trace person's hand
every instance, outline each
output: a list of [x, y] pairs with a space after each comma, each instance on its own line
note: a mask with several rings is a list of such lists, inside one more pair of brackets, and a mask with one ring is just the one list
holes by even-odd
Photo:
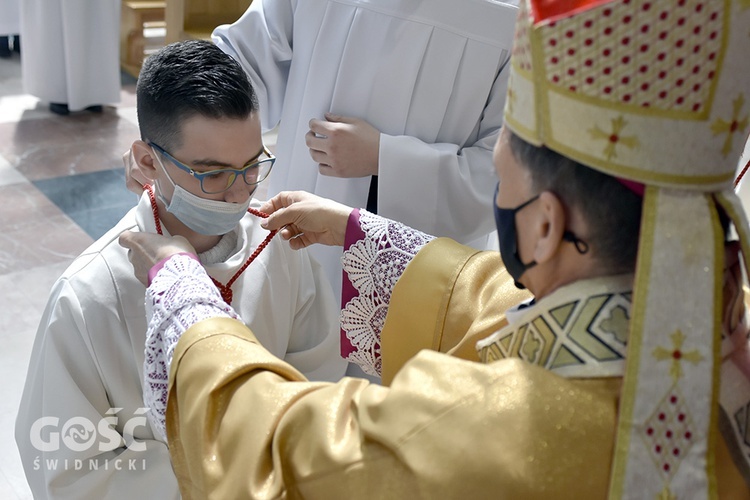
[[264, 220], [260, 225], [269, 230], [278, 230], [282, 238], [289, 241], [291, 248], [298, 249], [306, 247], [316, 243], [332, 246], [344, 246], [348, 218], [353, 209], [343, 204], [302, 191], [287, 191], [280, 193], [260, 207], [261, 211], [270, 214], [269, 218]]
[[195, 250], [187, 240], [180, 236], [168, 237], [156, 234], [126, 231], [119, 236], [119, 244], [128, 249], [128, 257], [134, 268], [135, 275], [144, 285], [148, 285], [148, 274], [151, 268], [162, 260], [176, 254], [185, 252], [195, 254]]
[[311, 157], [319, 166], [319, 172], [323, 175], [348, 178], [369, 176], [378, 174], [380, 132], [366, 121], [356, 118], [346, 117], [326, 113], [325, 120], [311, 119], [309, 123], [310, 130], [305, 136], [306, 144], [310, 150]]
[[149, 183], [148, 179], [143, 175], [140, 169], [136, 168], [136, 164], [132, 153], [132, 149], [128, 149], [122, 156], [123, 164], [125, 169], [126, 183], [127, 190], [139, 195], [143, 192], [145, 184]]

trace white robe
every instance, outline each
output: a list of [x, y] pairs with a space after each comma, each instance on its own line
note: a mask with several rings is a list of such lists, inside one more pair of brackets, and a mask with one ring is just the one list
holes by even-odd
[[20, 0], [0, 0], [0, 36], [15, 35], [20, 34]]
[[[343, 179], [320, 175], [304, 140], [310, 118], [323, 119], [326, 112], [365, 119], [380, 131], [378, 213], [425, 232], [484, 248], [495, 225], [490, 207], [496, 181], [492, 163], [492, 151], [502, 119], [510, 56], [517, 10], [513, 6], [490, 0], [256, 0], [237, 22], [216, 28], [212, 40], [242, 64], [258, 93], [264, 131], [279, 125], [276, 163], [270, 177], [269, 197], [283, 190], [306, 190], [354, 207], [365, 207], [371, 177]], [[311, 251], [323, 265], [337, 292], [341, 281], [340, 248], [314, 246]]]
[[[119, 234], [128, 228], [156, 233], [148, 197], [144, 195], [139, 204], [111, 230], [77, 258], [54, 286], [35, 341], [16, 425], [16, 438], [26, 475], [35, 498], [80, 498], [165, 499], [180, 496], [165, 443], [154, 440], [153, 430], [137, 411], [143, 407], [142, 386], [146, 326], [145, 287], [136, 280], [125, 249], [116, 242]], [[233, 285], [235, 309], [257, 335], [261, 343], [277, 357], [283, 358], [313, 380], [337, 380], [344, 375], [346, 364], [339, 354], [338, 308], [320, 267], [306, 252], [291, 251], [287, 243], [275, 237]], [[107, 450], [108, 436], [97, 429], [94, 442], [78, 452], [62, 438], [72, 439], [75, 429], [68, 422], [84, 424], [83, 418], [97, 426], [111, 408], [122, 408], [115, 415], [117, 432], [130, 444], [129, 426], [136, 441], [145, 443], [145, 452], [119, 445], [114, 451], [99, 452], [101, 444]], [[242, 248], [221, 264], [205, 266], [210, 275], [225, 284], [268, 233], [260, 228], [256, 217], [248, 214], [241, 222], [238, 244]], [[39, 440], [50, 441], [50, 432], [59, 432], [60, 442], [55, 450], [40, 452]], [[33, 424], [44, 416], [59, 419], [44, 428], [40, 436]], [[99, 463], [96, 471], [90, 470], [92, 463]], [[115, 470], [119, 458], [121, 471]]]
[[21, 5], [22, 77], [25, 91], [45, 102], [67, 103], [71, 111], [81, 110], [91, 105], [114, 104], [120, 100], [119, 40], [121, 2], [113, 0], [24, 0]]

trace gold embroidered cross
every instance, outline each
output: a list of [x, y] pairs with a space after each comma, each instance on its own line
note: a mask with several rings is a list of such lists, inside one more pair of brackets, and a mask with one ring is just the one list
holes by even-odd
[[738, 0], [739, 5], [742, 10], [746, 10], [746, 9], [750, 8], [750, 0]]
[[722, 153], [725, 157], [731, 152], [733, 139], [735, 134], [743, 134], [748, 124], [748, 114], [740, 119], [740, 113], [744, 105], [744, 95], [740, 94], [733, 102], [733, 114], [730, 123], [720, 118], [710, 126], [714, 136], [725, 133], [728, 133], [722, 149]]
[[704, 359], [698, 350], [687, 351], [681, 350], [686, 336], [678, 329], [671, 336], [673, 343], [673, 349], [668, 349], [661, 347], [656, 347], [653, 352], [653, 356], [660, 361], [671, 359], [672, 363], [670, 370], [670, 374], [675, 382], [682, 376], [681, 360], [690, 361], [694, 366]]
[[597, 126], [588, 130], [592, 138], [596, 140], [604, 139], [608, 141], [603, 152], [608, 161], [617, 156], [616, 151], [617, 144], [621, 144], [631, 149], [638, 147], [639, 142], [636, 136], [629, 136], [625, 137], [620, 135], [623, 129], [627, 126], [627, 122], [622, 115], [612, 120], [612, 129], [609, 134]]

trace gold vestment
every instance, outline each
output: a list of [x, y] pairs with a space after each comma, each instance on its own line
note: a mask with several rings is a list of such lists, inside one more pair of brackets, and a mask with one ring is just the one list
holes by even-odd
[[[244, 325], [231, 319], [205, 320], [188, 329], [176, 347], [171, 368], [167, 424], [170, 452], [183, 497], [224, 499], [251, 498], [393, 499], [398, 498], [540, 498], [606, 498], [614, 447], [620, 377], [567, 379], [519, 359], [505, 359], [487, 364], [480, 363], [473, 342], [496, 331], [505, 321], [501, 311], [525, 296], [514, 289], [496, 254], [473, 250], [446, 240], [435, 240], [420, 252], [396, 285], [383, 335], [382, 351], [388, 388], [348, 377], [336, 384], [305, 382], [301, 374], [266, 351]], [[731, 459], [723, 440], [719, 440], [717, 456], [720, 498], [750, 498], [745, 483]], [[430, 349], [467, 356], [471, 361], [438, 353]], [[394, 355], [405, 362], [400, 369], [389, 361]]]

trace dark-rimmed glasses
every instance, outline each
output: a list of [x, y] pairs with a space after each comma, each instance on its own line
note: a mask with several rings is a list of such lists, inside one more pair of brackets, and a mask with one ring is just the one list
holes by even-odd
[[[248, 163], [240, 169], [224, 168], [225, 167], [203, 172], [196, 171], [175, 158], [157, 144], [150, 142], [149, 144], [156, 149], [176, 166], [199, 180], [202, 191], [207, 194], [216, 194], [226, 191], [233, 185], [237, 178], [241, 176], [246, 184], [251, 186], [259, 184], [268, 176], [275, 161], [275, 157], [263, 144], [263, 150], [260, 156]], [[257, 159], [263, 156], [266, 158]]]

